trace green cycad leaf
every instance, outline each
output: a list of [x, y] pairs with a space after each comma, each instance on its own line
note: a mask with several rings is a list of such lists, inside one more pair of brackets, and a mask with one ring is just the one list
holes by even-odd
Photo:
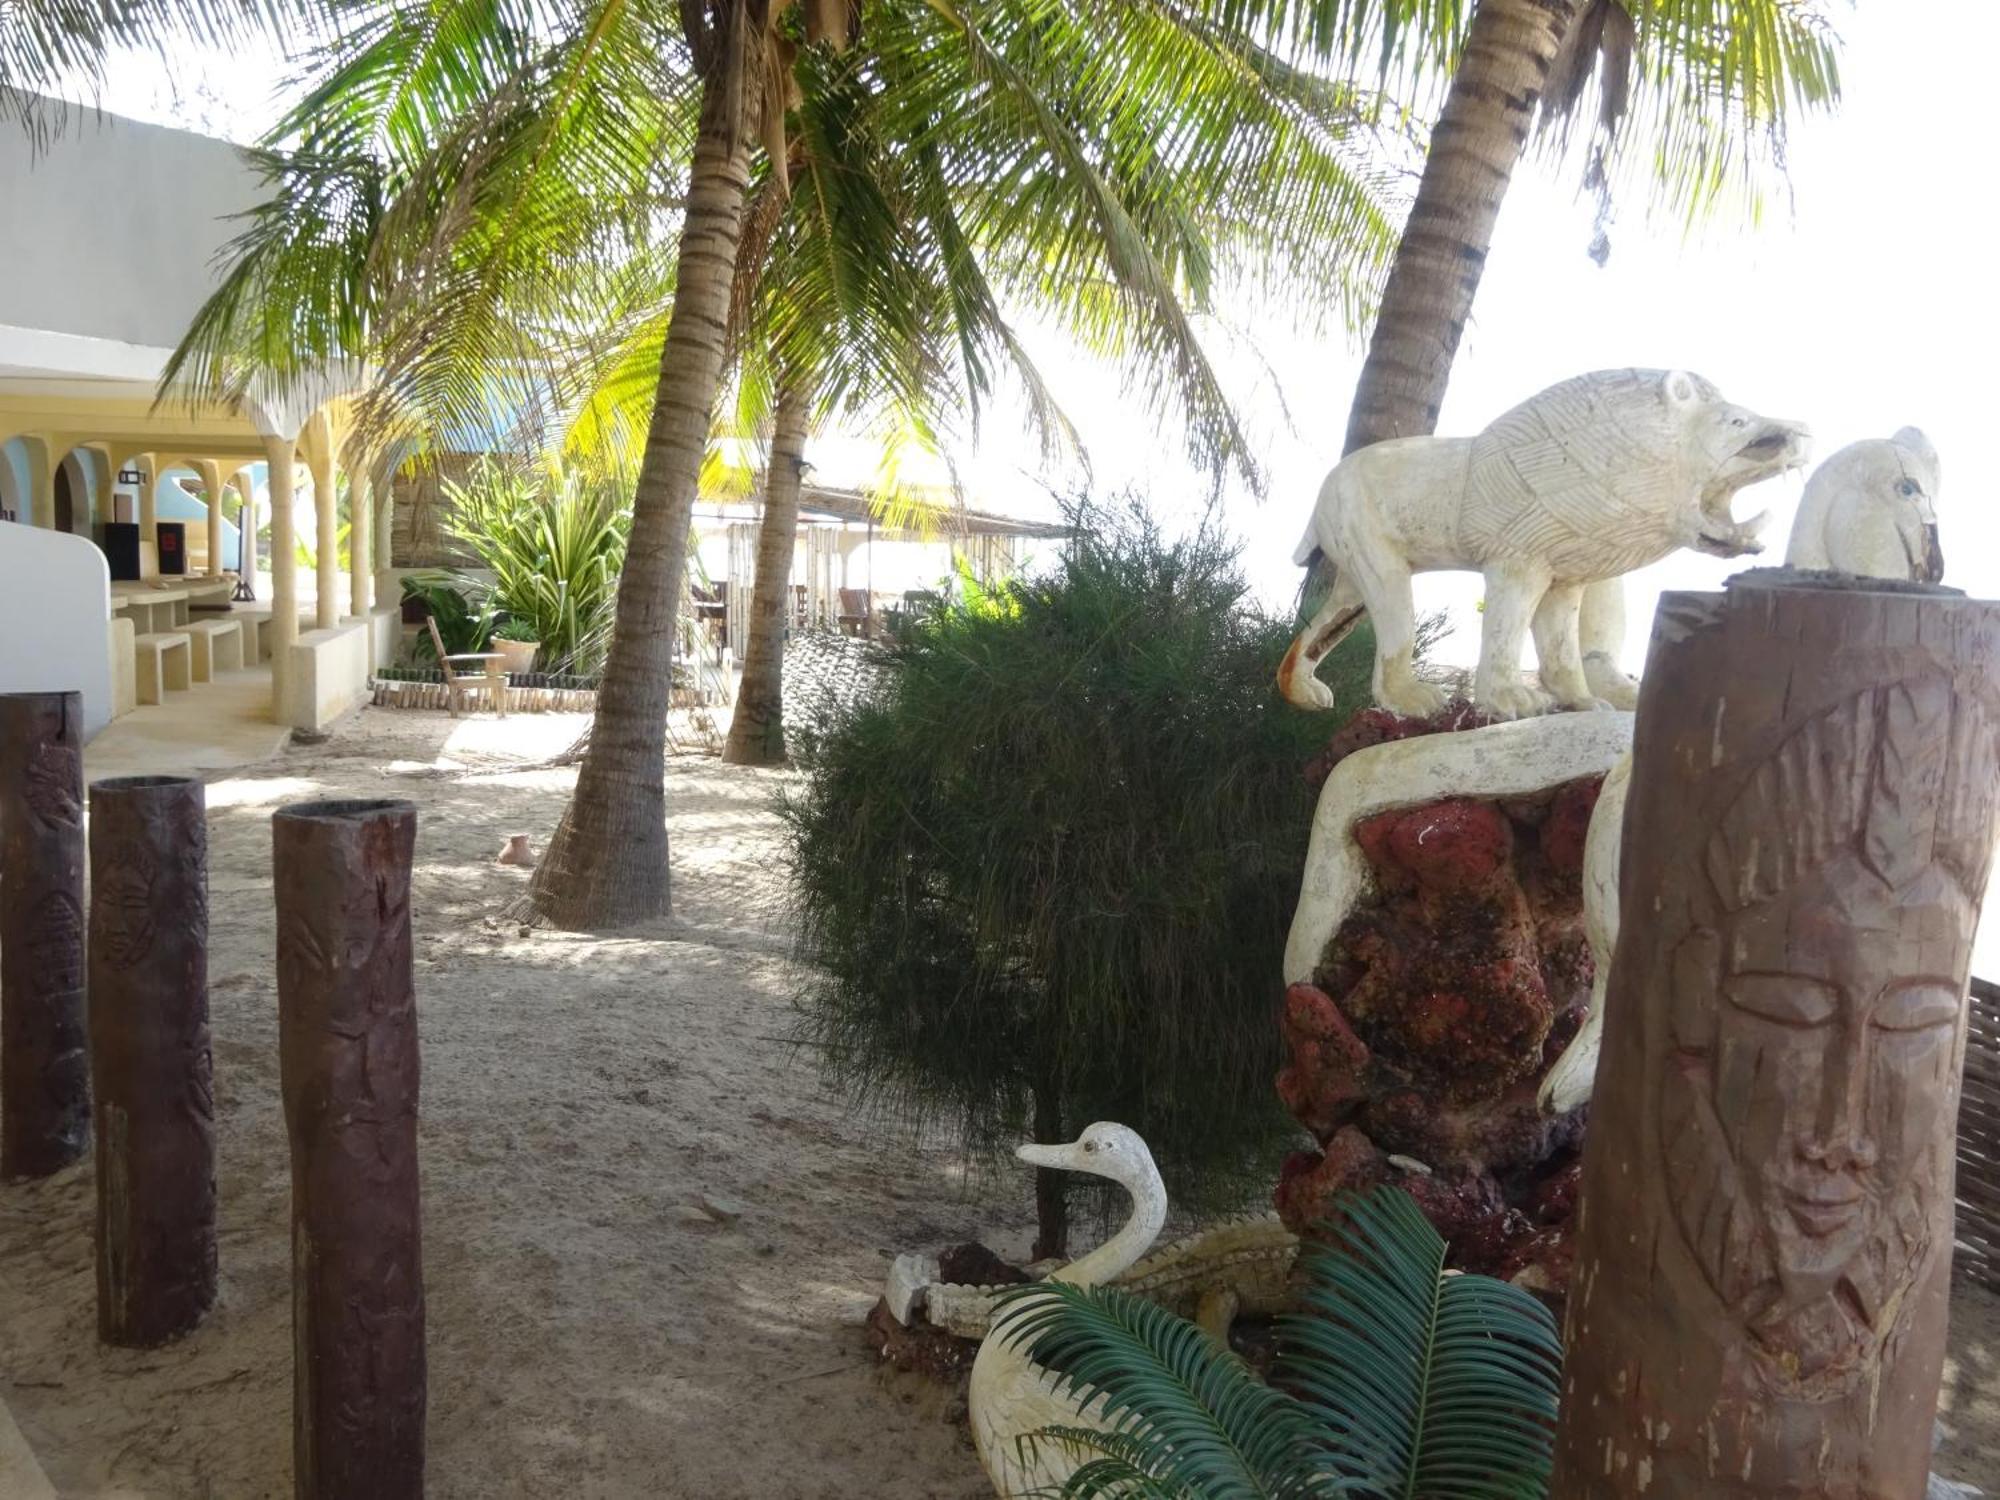
[[1560, 1343], [1552, 1316], [1528, 1292], [1487, 1277], [1444, 1275], [1445, 1244], [1409, 1197], [1393, 1188], [1340, 1200], [1341, 1218], [1328, 1229], [1336, 1243], [1308, 1248], [1306, 1314], [1282, 1321], [1281, 1380], [1324, 1415], [1334, 1442], [1382, 1495], [1478, 1500], [1540, 1496], [1547, 1487], [1559, 1387]]
[[[1110, 1289], [1083, 1290], [1059, 1282], [1025, 1288], [1005, 1301], [991, 1336], [1022, 1346], [1034, 1361], [1059, 1372], [1081, 1399], [1102, 1402], [1093, 1412], [1112, 1429], [1108, 1434], [1077, 1427], [1041, 1434], [1036, 1441], [1067, 1443], [1096, 1450], [1124, 1469], [1136, 1469], [1156, 1484], [1138, 1493], [1234, 1500], [1238, 1497], [1301, 1497], [1341, 1493], [1310, 1414], [1300, 1403], [1260, 1382], [1237, 1356], [1222, 1348], [1193, 1324], [1145, 1300]], [[1103, 1486], [1117, 1468], [1080, 1473], [1065, 1494], [1123, 1493]]]

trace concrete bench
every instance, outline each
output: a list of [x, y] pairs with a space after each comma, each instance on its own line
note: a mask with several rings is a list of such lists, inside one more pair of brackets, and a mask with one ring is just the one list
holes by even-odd
[[190, 636], [184, 632], [156, 632], [135, 636], [135, 684], [137, 701], [142, 704], [160, 704], [166, 691], [186, 691], [192, 686], [192, 666]]
[[242, 622], [234, 619], [209, 619], [191, 622], [185, 630], [192, 644], [192, 675], [196, 682], [211, 682], [217, 671], [238, 669], [244, 665], [243, 656], [244, 647]]

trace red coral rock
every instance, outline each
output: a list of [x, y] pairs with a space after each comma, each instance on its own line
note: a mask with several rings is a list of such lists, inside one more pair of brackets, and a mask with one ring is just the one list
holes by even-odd
[[1331, 737], [1324, 751], [1307, 764], [1304, 775], [1308, 785], [1317, 791], [1338, 763], [1354, 752], [1377, 744], [1440, 732], [1449, 732], [1485, 726], [1495, 721], [1464, 699], [1452, 701], [1437, 714], [1427, 718], [1405, 717], [1381, 707], [1370, 707], [1355, 714]]
[[[1346, 916], [1308, 985], [1287, 992], [1282, 1023], [1290, 1058], [1278, 1081], [1280, 1097], [1324, 1148], [1287, 1159], [1277, 1190], [1279, 1211], [1299, 1230], [1326, 1216], [1337, 1193], [1389, 1178], [1410, 1190], [1451, 1245], [1451, 1265], [1507, 1276], [1558, 1294], [1567, 1277], [1571, 1181], [1586, 1112], [1547, 1117], [1536, 1106], [1536, 1088], [1581, 1019], [1593, 972], [1581, 921], [1581, 864], [1599, 779], [1504, 799], [1448, 798], [1359, 820], [1352, 833], [1374, 873], [1374, 892]], [[1428, 722], [1370, 709], [1347, 722], [1308, 772], [1317, 783], [1346, 755], [1371, 745], [1486, 722], [1461, 705]], [[1396, 1171], [1391, 1154], [1432, 1169]]]
[[1333, 1216], [1333, 1200], [1344, 1191], [1372, 1186], [1382, 1181], [1388, 1169], [1384, 1157], [1361, 1131], [1348, 1126], [1335, 1133], [1320, 1153], [1300, 1152], [1287, 1156], [1273, 1202], [1284, 1223], [1296, 1233], [1304, 1234]]
[[1393, 864], [1409, 874], [1426, 891], [1446, 894], [1484, 889], [1509, 864], [1513, 846], [1512, 825], [1492, 803], [1456, 798], [1371, 817], [1355, 825], [1355, 839], [1373, 865]]
[[1548, 814], [1541, 824], [1539, 840], [1541, 853], [1553, 872], [1577, 878], [1582, 870], [1585, 841], [1591, 816], [1597, 802], [1602, 783], [1602, 777], [1591, 777], [1568, 783], [1558, 789], [1550, 805]]
[[1291, 985], [1284, 1003], [1282, 1030], [1292, 1059], [1277, 1075], [1277, 1092], [1289, 1111], [1319, 1139], [1330, 1135], [1352, 1112], [1356, 1101], [1362, 1097], [1369, 1053], [1330, 998], [1310, 984]]

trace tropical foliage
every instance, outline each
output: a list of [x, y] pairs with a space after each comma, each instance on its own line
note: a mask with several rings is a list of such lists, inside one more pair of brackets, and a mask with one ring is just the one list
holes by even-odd
[[1315, 17], [1345, 29], [1353, 46], [1373, 27], [1382, 34], [1383, 64], [1430, 88], [1437, 122], [1349, 414], [1346, 451], [1384, 439], [1432, 432], [1508, 186], [1534, 125], [1553, 153], [1581, 152], [1585, 186], [1599, 195], [1595, 257], [1606, 256], [1614, 188], [1640, 179], [1651, 204], [1693, 220], [1734, 202], [1754, 217], [1782, 168], [1787, 125], [1798, 112], [1831, 107], [1838, 97], [1837, 44], [1824, 0], [1479, 0], [1344, 0]]
[[1303, 1309], [1279, 1324], [1279, 1351], [1268, 1385], [1195, 1325], [1128, 1293], [1049, 1282], [1026, 1289], [1003, 1309], [993, 1336], [1021, 1342], [1032, 1359], [1063, 1376], [1080, 1398], [1103, 1398], [1102, 1418], [1109, 1430], [1059, 1427], [1036, 1440], [1064, 1444], [1085, 1459], [1062, 1492], [1079, 1500], [1208, 1500], [1219, 1496], [1429, 1498], [1437, 1500], [1538, 1500], [1548, 1489], [1562, 1352], [1554, 1318], [1529, 1292], [1489, 1277], [1445, 1273], [1446, 1244], [1406, 1193], [1388, 1186], [1340, 1199], [1338, 1218], [1305, 1246]]
[[[468, 654], [486, 651], [492, 638], [494, 619], [483, 590], [469, 586], [460, 576], [448, 570], [432, 569], [404, 574], [402, 581], [403, 598], [419, 600], [427, 616], [436, 624], [440, 641], [447, 655]], [[414, 636], [411, 650], [418, 661], [433, 660], [436, 654], [427, 629]]]
[[[1278, 1041], [1269, 1016], [1312, 813], [1301, 766], [1324, 737], [1324, 721], [1288, 712], [1270, 687], [1289, 632], [1251, 603], [1233, 549], [1209, 533], [1168, 544], [1145, 519], [1091, 515], [1050, 578], [1010, 582], [967, 607], [943, 610], [893, 650], [883, 694], [803, 735], [804, 784], [785, 804], [807, 977], [801, 997], [802, 1032], [838, 1086], [906, 1121], [949, 1123], [977, 1149], [995, 1151], [1022, 1138], [1067, 1139], [1092, 1118], [1123, 1119], [1152, 1141], [1177, 1199], [1219, 1207], [1287, 1130], [1270, 1089]], [[1038, 1206], [1045, 1252], [1062, 1242], [1064, 1173], [1043, 1173]], [[1367, 646], [1333, 665], [1350, 705], [1366, 693]]]
[[614, 483], [573, 471], [488, 458], [475, 466], [464, 480], [443, 479], [440, 487], [449, 507], [446, 528], [493, 575], [483, 599], [505, 622], [529, 633], [505, 638], [539, 641], [544, 671], [590, 677], [600, 671], [611, 631], [618, 576], [625, 557], [631, 515]]
[[1295, 299], [1336, 319], [1358, 317], [1393, 241], [1393, 215], [1354, 91], [1300, 74], [1257, 42], [1262, 16], [1144, 1], [1084, 15], [1038, 0], [999, 0], [953, 9], [896, 0], [793, 6], [722, 0], [661, 12], [597, 0], [552, 9], [528, 0], [373, 0], [342, 6], [343, 35], [266, 163], [277, 191], [250, 219], [222, 285], [174, 359], [171, 381], [207, 393], [297, 380], [328, 355], [367, 357], [381, 373], [374, 411], [429, 431], [434, 448], [479, 433], [561, 430], [639, 455], [630, 561], [598, 716], [618, 732], [593, 735], [572, 803], [531, 888], [541, 914], [559, 922], [626, 921], [666, 909], [661, 759], [669, 630], [706, 431], [729, 368], [745, 394], [797, 375], [822, 411], [866, 399], [907, 432], [947, 410], [973, 414], [1001, 371], [1020, 370], [1034, 405], [1046, 406], [1000, 308], [1006, 298], [1127, 369], [1135, 397], [1178, 419], [1204, 463], [1254, 470], [1254, 459], [1195, 333], [1194, 319], [1223, 275], [1277, 277], [1309, 265]]

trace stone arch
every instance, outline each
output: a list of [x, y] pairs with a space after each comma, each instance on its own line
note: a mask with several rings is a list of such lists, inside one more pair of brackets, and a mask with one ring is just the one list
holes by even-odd
[[90, 538], [96, 536], [97, 510], [97, 491], [90, 468], [84, 458], [87, 449], [72, 447], [57, 460], [54, 471], [57, 529]]
[[28, 455], [25, 441], [17, 436], [0, 441], [0, 509], [17, 522], [32, 523], [32, 508], [28, 477]]

